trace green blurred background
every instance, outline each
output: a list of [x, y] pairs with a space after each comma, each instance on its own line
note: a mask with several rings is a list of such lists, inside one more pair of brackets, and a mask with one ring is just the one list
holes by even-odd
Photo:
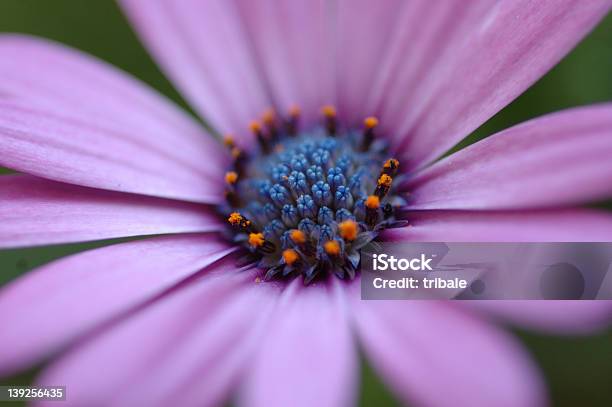
[[[186, 108], [185, 103], [155, 65], [142, 47], [112, 0], [0, 0], [0, 32], [23, 32], [51, 38], [100, 57], [140, 78]], [[612, 100], [612, 15], [606, 18], [572, 53], [528, 91], [462, 142], [458, 147], [471, 143], [504, 128], [527, 119], [549, 112], [578, 105]], [[543, 370], [549, 385], [554, 405], [563, 406], [612, 406], [612, 331], [589, 337], [555, 337], [516, 331]], [[35, 267], [65, 255], [110, 243], [106, 241], [91, 243], [7, 251], [0, 251], [0, 286]], [[372, 370], [364, 362], [362, 378], [361, 404], [382, 406], [397, 404]], [[35, 370], [12, 378], [0, 380], [0, 384], [22, 384], [31, 382]]]

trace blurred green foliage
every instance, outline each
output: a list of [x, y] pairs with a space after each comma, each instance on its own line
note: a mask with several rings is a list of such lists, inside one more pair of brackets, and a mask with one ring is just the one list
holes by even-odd
[[[189, 107], [156, 66], [140, 44], [114, 2], [110, 0], [0, 0], [0, 32], [22, 32], [47, 37], [83, 50], [109, 62], [131, 73], [157, 89], [185, 108]], [[486, 123], [455, 148], [460, 148], [504, 128], [533, 117], [553, 111], [578, 105], [612, 100], [612, 15], [606, 18], [586, 40], [548, 74], [505, 109]], [[560, 406], [612, 406], [610, 383], [612, 375], [612, 333], [608, 332], [597, 336], [572, 338], [543, 336], [525, 332], [516, 332], [542, 367], [549, 384], [554, 404]], [[107, 244], [109, 241], [0, 252], [0, 285], [39, 265], [68, 254]], [[364, 361], [362, 375], [360, 405], [394, 405], [396, 401], [370, 367]], [[2, 381], [13, 384], [30, 382], [35, 373], [31, 372]], [[0, 174], [7, 171], [0, 168]]]

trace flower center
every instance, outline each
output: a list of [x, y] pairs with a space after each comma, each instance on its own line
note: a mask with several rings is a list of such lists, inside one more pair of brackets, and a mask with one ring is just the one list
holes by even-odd
[[376, 138], [377, 119], [373, 117], [366, 118], [362, 129], [346, 129], [339, 125], [334, 108], [326, 105], [323, 109], [324, 125], [304, 130], [299, 129], [299, 109], [292, 109], [286, 121], [278, 120], [273, 111], [264, 113], [263, 124], [254, 121], [250, 127], [258, 141], [258, 151], [250, 156], [237, 148], [230, 137], [226, 138], [226, 145], [231, 149], [234, 160], [233, 167], [225, 176], [227, 203], [222, 209], [232, 227], [232, 239], [249, 251], [249, 260], [265, 271], [265, 279], [303, 277], [306, 285], [316, 278], [324, 278], [332, 274], [340, 278], [353, 278], [360, 263], [360, 249], [374, 239], [381, 230], [401, 224], [395, 217], [395, 206], [402, 201], [391, 192], [400, 162], [386, 156], [386, 142]]

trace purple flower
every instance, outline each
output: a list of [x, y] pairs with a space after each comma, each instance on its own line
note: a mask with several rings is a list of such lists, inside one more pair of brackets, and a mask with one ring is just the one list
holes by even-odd
[[[532, 406], [546, 404], [545, 390], [536, 367], [514, 339], [484, 320], [498, 319], [541, 330], [564, 333], [588, 332], [610, 323], [611, 302], [485, 302], [463, 307], [456, 303], [427, 301], [361, 302], [358, 295], [359, 276], [351, 265], [360, 241], [372, 238], [412, 241], [611, 241], [612, 215], [577, 206], [612, 196], [612, 104], [582, 107], [542, 117], [503, 131], [434, 163], [438, 157], [515, 98], [554, 65], [611, 9], [611, 0], [504, 1], [252, 1], [123, 1], [122, 5], [155, 58], [198, 113], [220, 133], [234, 135], [225, 145], [161, 96], [105, 63], [54, 43], [17, 35], [0, 36], [0, 164], [25, 174], [0, 176], [0, 247], [7, 248], [145, 235], [166, 235], [103, 247], [56, 261], [22, 277], [0, 290], [0, 374], [7, 375], [49, 360], [37, 383], [67, 386], [68, 405], [218, 405], [233, 394], [241, 404], [258, 406], [347, 405], [356, 401], [358, 344], [398, 397], [421, 405]], [[245, 254], [260, 267], [244, 270], [235, 264]], [[382, 166], [391, 157], [399, 159], [399, 171]], [[266, 112], [263, 122], [250, 123]]]

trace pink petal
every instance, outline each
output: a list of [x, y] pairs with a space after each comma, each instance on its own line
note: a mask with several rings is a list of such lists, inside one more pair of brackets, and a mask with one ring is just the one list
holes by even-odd
[[354, 345], [349, 331], [344, 308], [339, 293], [343, 288], [336, 286], [332, 289], [324, 286], [312, 287], [303, 287], [301, 281], [295, 280], [284, 294], [271, 317], [271, 322], [265, 337], [261, 339], [260, 347], [253, 365], [248, 371], [244, 388], [239, 404], [251, 406], [338, 406], [352, 405], [356, 390], [356, 355]]
[[[106, 126], [87, 117], [79, 117], [76, 111], [59, 111], [54, 108], [40, 107], [28, 101], [0, 101], [0, 135], [3, 139], [0, 149], [0, 165], [19, 171], [54, 180], [90, 187], [208, 203], [216, 203], [222, 200], [223, 166], [202, 165], [198, 168], [169, 156], [167, 152], [138, 140], [143, 133], [133, 133]], [[206, 162], [210, 152], [201, 156], [201, 162]]]
[[605, 300], [581, 301], [564, 301], [471, 301], [466, 305], [478, 311], [497, 319], [515, 324], [528, 329], [549, 333], [574, 335], [579, 334], [589, 334], [609, 328], [612, 324], [612, 301]]
[[270, 104], [254, 61], [247, 37], [233, 2], [213, 0], [202, 1], [194, 0], [177, 2], [173, 1], [122, 0], [121, 5], [154, 57], [183, 94], [210, 123], [223, 133], [232, 133], [243, 138], [249, 137], [248, 123], [259, 116]]
[[87, 188], [50, 181], [26, 175], [0, 175], [0, 248], [7, 248], [83, 241], [152, 234], [218, 231], [221, 226], [219, 219], [211, 214], [209, 209], [200, 205]]
[[411, 192], [410, 207], [421, 209], [484, 209], [553, 206], [587, 202], [612, 197], [612, 114], [612, 103], [573, 109], [535, 119], [501, 132], [472, 145], [434, 164], [408, 181], [407, 189]]
[[409, 118], [414, 121], [432, 89], [445, 73], [441, 71], [464, 51], [465, 43], [470, 40], [470, 34], [473, 29], [493, 7], [494, 3], [488, 0], [434, 2], [426, 0], [414, 0], [405, 3], [403, 8], [396, 10], [399, 21], [389, 42], [388, 48], [377, 64], [378, 70], [372, 79], [372, 89], [370, 95], [362, 102], [367, 106], [369, 111], [380, 116], [381, 127], [388, 136], [396, 140], [401, 140], [405, 133], [398, 133], [396, 126]]
[[216, 242], [211, 236], [202, 235], [162, 237], [115, 245], [78, 254], [54, 262], [25, 275], [0, 290], [0, 308], [5, 329], [0, 330], [0, 375], [25, 368], [48, 356], [93, 328], [150, 299], [194, 273], [228, 254], [233, 249], [227, 249], [225, 244]]
[[402, 28], [411, 25], [405, 18], [404, 9], [410, 7], [410, 3], [399, 0], [392, 0], [377, 2], [373, 2], [369, 0], [339, 0], [337, 7], [337, 52], [336, 57], [339, 62], [337, 80], [337, 98], [338, 110], [346, 123], [361, 126], [364, 118], [376, 112], [367, 109], [370, 102], [370, 92], [381, 71], [380, 63], [390, 47], [395, 41], [395, 37]]
[[412, 241], [441, 241], [452, 242], [457, 241], [478, 242], [591, 242], [612, 241], [612, 215], [603, 211], [580, 209], [564, 209], [566, 210], [512, 211], [415, 211], [408, 214], [410, 226], [404, 228], [392, 229], [384, 232], [384, 238], [389, 240]]
[[333, 13], [333, 4], [324, 0], [300, 1], [256, 0], [240, 0], [236, 3], [254, 52], [258, 67], [263, 74], [269, 91], [276, 106], [284, 113], [293, 105], [300, 105], [302, 114], [302, 122], [308, 124], [320, 118], [320, 106], [335, 102], [335, 62], [334, 57], [335, 41]]
[[202, 127], [174, 104], [145, 84], [101, 60], [63, 45], [40, 38], [14, 34], [2, 34], [0, 38], [0, 52], [3, 57], [0, 61], [0, 73], [5, 80], [0, 85], [3, 97], [11, 99], [18, 98], [36, 102], [40, 105], [50, 107], [61, 106], [107, 122], [119, 123], [121, 128], [127, 127], [132, 131], [146, 132], [149, 137], [142, 140], [167, 150], [170, 144], [181, 150], [173, 152], [194, 163], [198, 157], [190, 150], [216, 147], [217, 143], [205, 134]]
[[[390, 107], [400, 106], [402, 110], [388, 119], [382, 114], [382, 122], [388, 124], [398, 136], [395, 144], [401, 148], [404, 157], [411, 159], [410, 166], [420, 166], [445, 152], [462, 138], [474, 130], [524, 91], [543, 75], [574, 47], [609, 11], [612, 4], [611, 0], [549, 0], [541, 1], [520, 0], [514, 1], [474, 3], [475, 14], [468, 10], [451, 17], [457, 19], [466, 18], [469, 24], [463, 25], [461, 29], [453, 31], [454, 26], [460, 26], [460, 22], [452, 23], [449, 30], [427, 44], [441, 54], [423, 75], [414, 75], [420, 84], [407, 80], [407, 88], [399, 82], [391, 84], [389, 93], [384, 94]], [[445, 40], [451, 32], [454, 38], [450, 44]], [[419, 16], [428, 24], [427, 14]], [[458, 7], [464, 7], [463, 2], [456, 2]], [[449, 44], [453, 51], [446, 52]]]
[[0, 135], [5, 140], [0, 147], [0, 165], [52, 179], [101, 188], [206, 202], [219, 202], [219, 183], [228, 160], [223, 148], [195, 122], [159, 95], [125, 74], [98, 60], [65, 47], [45, 41], [17, 35], [1, 35], [0, 40], [0, 74], [4, 79], [0, 85]]
[[357, 299], [352, 303], [358, 332], [370, 361], [397, 395], [405, 402], [428, 406], [464, 405], [469, 406], [540, 406], [546, 404], [545, 389], [536, 368], [519, 344], [501, 331], [462, 312], [448, 302], [420, 301], [361, 301]]
[[174, 405], [189, 406], [218, 406], [225, 401], [245, 363], [256, 349], [263, 325], [279, 293], [271, 284], [253, 284], [253, 274], [249, 272], [237, 273], [233, 269], [221, 266], [214, 271], [215, 275], [209, 275], [160, 300], [69, 353], [44, 371], [38, 384], [64, 383], [69, 390], [69, 405], [160, 406]]

